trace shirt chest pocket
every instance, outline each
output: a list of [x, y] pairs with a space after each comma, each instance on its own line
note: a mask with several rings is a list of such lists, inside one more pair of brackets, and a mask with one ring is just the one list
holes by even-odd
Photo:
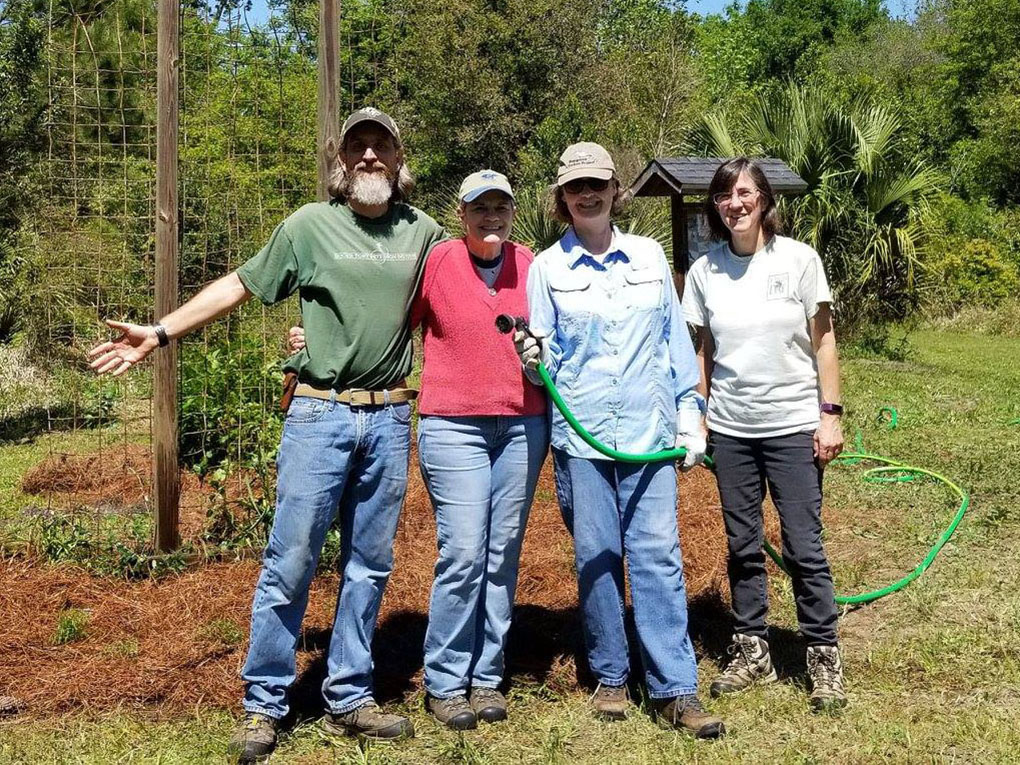
[[625, 276], [623, 295], [629, 308], [637, 310], [645, 310], [659, 307], [662, 301], [663, 277], [659, 269], [650, 268], [634, 269], [628, 271]]
[[552, 299], [558, 315], [567, 321], [574, 320], [587, 320], [597, 308], [593, 304], [593, 291], [590, 279], [584, 275], [574, 273], [557, 274], [550, 278], [549, 285]]

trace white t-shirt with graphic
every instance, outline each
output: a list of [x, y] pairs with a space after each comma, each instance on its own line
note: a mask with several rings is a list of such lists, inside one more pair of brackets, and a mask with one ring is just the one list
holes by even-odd
[[821, 259], [810, 246], [789, 238], [776, 236], [763, 248], [750, 256], [736, 256], [726, 242], [720, 243], [692, 265], [686, 279], [682, 304], [687, 322], [710, 330], [715, 346], [707, 419], [709, 429], [737, 437], [761, 438], [779, 436], [818, 427], [820, 396], [816, 361], [807, 321], [816, 314], [819, 304], [832, 301]]

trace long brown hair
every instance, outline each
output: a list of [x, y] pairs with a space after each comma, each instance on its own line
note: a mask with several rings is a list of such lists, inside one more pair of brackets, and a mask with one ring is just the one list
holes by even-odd
[[710, 183], [705, 201], [705, 210], [713, 240], [731, 241], [731, 234], [722, 219], [714, 202], [714, 196], [719, 193], [731, 192], [740, 174], [745, 171], [753, 182], [764, 200], [762, 204], [760, 224], [767, 240], [782, 232], [782, 227], [773, 190], [761, 166], [754, 160], [747, 157], [737, 157], [722, 164], [716, 171]]

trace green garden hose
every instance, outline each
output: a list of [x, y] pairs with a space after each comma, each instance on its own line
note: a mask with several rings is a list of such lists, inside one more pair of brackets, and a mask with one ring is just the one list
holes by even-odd
[[[889, 458], [863, 452], [861, 433], [857, 431], [856, 451], [842, 454], [835, 460], [853, 465], [863, 460], [880, 462], [884, 465], [866, 470], [863, 479], [876, 482], [905, 482], [920, 476], [928, 476], [949, 486], [960, 499], [960, 505], [953, 519], [917, 567], [899, 580], [883, 588], [850, 596], [835, 596], [836, 603], [843, 605], [858, 605], [872, 602], [903, 588], [923, 574], [952, 536], [969, 507], [970, 499], [966, 491], [947, 477], [935, 472], [911, 466]], [[568, 423], [587, 444], [597, 451], [615, 460], [630, 463], [644, 463], [684, 458], [686, 450], [681, 448], [669, 449], [647, 454], [626, 453], [607, 447], [590, 434], [573, 415], [552, 381], [545, 366], [540, 363], [537, 372], [554, 404]], [[887, 407], [880, 410], [879, 418], [888, 422], [890, 430], [898, 425], [898, 415], [895, 409]], [[764, 541], [764, 550], [784, 573], [790, 574], [780, 555], [768, 542]], [[707, 455], [704, 463], [709, 469], [715, 466]]]

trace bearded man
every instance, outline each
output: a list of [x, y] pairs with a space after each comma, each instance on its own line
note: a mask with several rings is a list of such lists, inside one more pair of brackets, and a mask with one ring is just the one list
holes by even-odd
[[243, 670], [245, 719], [230, 744], [242, 762], [264, 757], [275, 747], [280, 720], [289, 712], [287, 693], [296, 676], [296, 647], [311, 582], [328, 529], [339, 511], [341, 531], [341, 584], [322, 691], [326, 706], [325, 727], [339, 732], [385, 739], [414, 736], [408, 718], [382, 712], [373, 700], [371, 642], [383, 593], [392, 568], [394, 535], [406, 487], [410, 432], [410, 390], [404, 386], [412, 365], [411, 335], [407, 315], [427, 251], [445, 234], [434, 220], [405, 202], [415, 183], [405, 165], [399, 132], [392, 118], [377, 109], [365, 108], [352, 113], [343, 124], [336, 172], [329, 185], [331, 201], [305, 205], [279, 225], [262, 251], [152, 326], [107, 322], [122, 335], [91, 350], [95, 371], [120, 375], [155, 349], [227, 313], [254, 296], [271, 305], [298, 291], [307, 346], [285, 362], [284, 369], [296, 378], [279, 449], [276, 513], [254, 597], [249, 651]]

